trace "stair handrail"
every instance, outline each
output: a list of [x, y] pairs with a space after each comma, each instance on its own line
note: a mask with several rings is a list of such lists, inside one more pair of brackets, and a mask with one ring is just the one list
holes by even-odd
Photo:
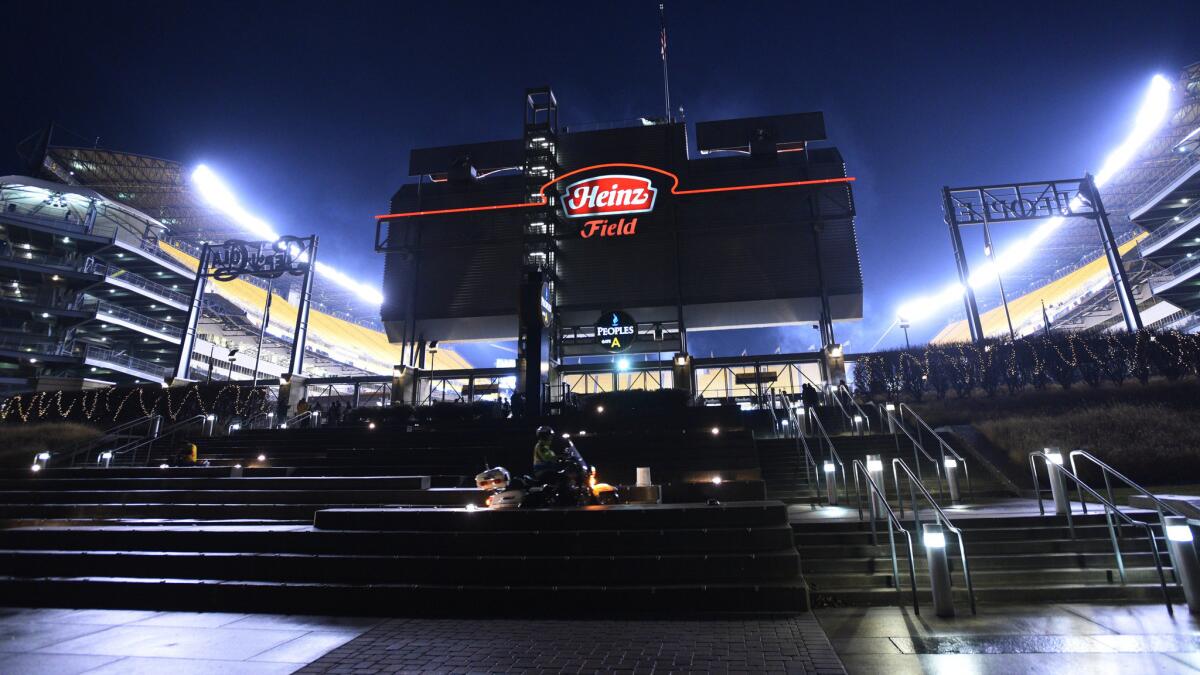
[[[861, 472], [868, 488], [868, 498], [871, 504], [878, 504], [882, 507], [888, 526], [889, 545], [893, 570], [893, 579], [899, 598], [898, 605], [903, 603], [903, 591], [901, 587], [894, 531], [898, 530], [904, 534], [908, 544], [909, 573], [914, 613], [920, 615], [915, 570], [915, 559], [911, 533], [903, 525], [887, 501], [886, 493], [882, 491], [870, 476], [869, 472], [861, 460], [853, 460], [852, 464], [855, 483], [857, 508], [860, 522], [863, 518], [862, 492], [859, 488], [859, 473]], [[870, 517], [872, 542], [877, 545], [876, 523], [876, 508], [872, 507]]]
[[[1127, 582], [1125, 568], [1113, 519], [1113, 514], [1132, 526], [1145, 528], [1147, 536], [1150, 542], [1163, 596], [1164, 602], [1170, 615], [1174, 615], [1173, 609], [1168, 591], [1157, 540], [1152, 527], [1149, 523], [1136, 520], [1122, 511], [1112, 502], [1087, 485], [1078, 475], [1052, 460], [1045, 450], [1029, 453], [1029, 460], [1035, 495], [1037, 499], [1040, 514], [1045, 517], [1045, 510], [1037, 470], [1037, 460], [1041, 459], [1046, 468], [1047, 480], [1053, 480], [1051, 476], [1051, 464], [1063, 476], [1071, 479], [1075, 484], [1082, 500], [1082, 491], [1086, 491], [1091, 497], [1104, 506], [1106, 520], [1122, 586]], [[1066, 516], [1072, 539], [1076, 538], [1075, 533], [1069, 500]]]
[[[811, 418], [819, 432], [820, 436], [824, 438], [829, 453], [827, 461], [835, 462], [842, 475], [842, 486], [843, 492], [849, 491], [844, 462], [837, 452], [831, 439], [827, 433], [816, 411], [812, 411]], [[837, 491], [837, 481], [835, 472], [834, 480], [835, 484], [834, 486], [835, 494]]]
[[104, 443], [111, 440], [120, 433], [141, 424], [147, 424], [152, 422], [154, 415], [145, 415], [127, 421], [107, 429], [97, 438], [85, 441], [62, 453], [71, 462], [70, 466], [75, 466], [79, 455], [86, 455]]
[[[1160, 499], [1145, 488], [1119, 472], [1110, 465], [1083, 449], [1075, 449], [1068, 454], [1072, 473], [1078, 474], [1076, 466], [1076, 456], [1082, 457], [1090, 461], [1101, 469], [1105, 481], [1106, 493], [1110, 502], [1115, 503], [1109, 476], [1112, 475], [1143, 496], [1147, 497], [1155, 504], [1161, 521], [1164, 516], [1164, 510], [1169, 512], [1173, 515], [1183, 517], [1190, 517]], [[1088, 513], [1086, 503], [1081, 499], [1084, 514]]]
[[[258, 418], [268, 419], [273, 418], [274, 414], [273, 411], [261, 411], [252, 415], [243, 422], [243, 428], [248, 430], [253, 429], [253, 425]], [[268, 421], [268, 427], [271, 425]]]
[[898, 480], [898, 468], [902, 470], [908, 477], [914, 526], [914, 531], [919, 534], [923, 532], [917, 501], [917, 490], [932, 508], [936, 518], [944, 531], [948, 531], [957, 536], [963, 573], [968, 592], [972, 615], [977, 614], [976, 601], [968, 565], [968, 557], [965, 550], [965, 543], [961, 529], [955, 526], [926, 488], [922, 481], [912, 471], [901, 458], [893, 458], [892, 463], [893, 477], [899, 505], [900, 517], [904, 515], [903, 495]]
[[[799, 426], [799, 422], [794, 409], [790, 405], [785, 395], [772, 389], [773, 399], [781, 401], [795, 440], [795, 447], [800, 458], [805, 464], [806, 474], [809, 478], [810, 488], [814, 485], [812, 503], [815, 509], [818, 493], [820, 489], [821, 469], [817, 465], [806, 439]], [[816, 479], [812, 479], [815, 473]]]
[[307, 410], [299, 413], [287, 419], [279, 425], [279, 429], [292, 429], [294, 424], [306, 419], [310, 419], [313, 415], [311, 410]]
[[848, 400], [861, 417], [867, 428], [867, 431], [870, 432], [870, 418], [865, 412], [855, 398], [853, 394], [847, 385], [843, 383], [839, 383], [837, 386], [837, 391], [844, 391]]
[[[938, 490], [943, 499], [945, 498], [945, 489], [942, 479], [942, 471], [943, 465], [935, 458], [928, 453], [919, 439], [913, 436], [907, 427], [894, 413], [889, 411], [889, 420], [894, 427], [898, 429], [909, 439], [913, 446], [914, 462], [917, 472], [918, 478], [922, 478], [920, 458], [923, 457], [934, 465], [938, 481]], [[893, 434], [898, 455], [900, 451], [899, 435]]]
[[963, 456], [959, 453], [918, 414], [907, 403], [901, 403], [896, 407], [902, 422], [905, 411], [915, 419], [919, 426], [917, 435], [921, 435], [921, 428], [925, 429], [938, 441], [943, 468], [946, 461], [946, 454], [951, 455], [963, 468], [967, 484], [968, 497], [973, 497], [969, 467]]
[[828, 398], [832, 398], [837, 408], [842, 414], [844, 420], [843, 424], [848, 428], [853, 422], [852, 418], [846, 409], [835, 389]]
[[[136, 451], [145, 446], [150, 445], [163, 437], [171, 434], [183, 427], [189, 425], [198, 421], [203, 423], [208, 416], [204, 414], [198, 414], [196, 415], [176, 422], [164, 428], [160, 429], [156, 435], [143, 439], [138, 440], [112, 450], [113, 456], [124, 455], [132, 452], [136, 461]], [[147, 454], [147, 463], [149, 460], [149, 454]]]

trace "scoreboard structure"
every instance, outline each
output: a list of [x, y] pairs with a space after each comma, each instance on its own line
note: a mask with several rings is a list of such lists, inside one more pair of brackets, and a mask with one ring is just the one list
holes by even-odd
[[825, 349], [834, 346], [833, 322], [862, 318], [862, 281], [854, 224], [853, 182], [837, 149], [827, 144], [823, 114], [816, 112], [696, 123], [694, 149], [689, 148], [688, 128], [683, 122], [642, 120], [615, 128], [583, 130], [560, 125], [554, 93], [544, 88], [527, 91], [522, 138], [413, 150], [408, 165], [413, 182], [401, 186], [392, 199], [390, 212], [377, 217], [376, 250], [387, 253], [382, 319], [392, 341], [411, 345], [414, 356], [427, 342], [518, 339], [520, 388], [528, 395], [551, 380], [561, 358], [618, 352], [672, 352], [686, 360], [688, 331], [817, 324]]

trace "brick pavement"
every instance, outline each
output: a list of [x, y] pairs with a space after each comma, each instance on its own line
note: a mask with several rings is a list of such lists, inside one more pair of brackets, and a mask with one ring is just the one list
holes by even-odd
[[846, 673], [822, 628], [811, 613], [792, 617], [632, 620], [391, 619], [301, 669], [298, 673], [624, 673], [631, 675], [646, 673]]

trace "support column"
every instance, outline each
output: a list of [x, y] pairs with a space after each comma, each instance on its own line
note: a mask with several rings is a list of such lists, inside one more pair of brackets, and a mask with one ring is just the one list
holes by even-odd
[[1113, 234], [1101, 197], [1092, 175], [1088, 172], [1081, 183], [1080, 191], [1091, 204], [1095, 212], [1100, 235], [1102, 239], [1110, 271], [1127, 330], [1132, 333], [1142, 329], [1143, 325], [1134, 295], [1124, 268], [1118, 245]]
[[543, 315], [541, 303], [544, 274], [538, 270], [525, 270], [519, 292], [518, 315], [519, 329], [517, 364], [517, 392], [523, 394], [524, 400], [523, 410], [527, 417], [540, 417], [543, 413], [543, 393], [551, 364], [549, 358], [549, 326]]
[[293, 338], [292, 351], [289, 367], [287, 373], [291, 375], [300, 375], [303, 367], [304, 350], [306, 342], [312, 291], [313, 279], [315, 275], [315, 268], [318, 238], [314, 234], [311, 239], [311, 246], [308, 252], [308, 265], [302, 279], [296, 320]]
[[174, 379], [185, 380], [189, 378], [191, 355], [197, 338], [198, 324], [201, 317], [204, 293], [207, 279], [208, 264], [210, 248], [208, 244], [204, 244], [200, 256], [186, 323], [183, 337], [180, 344], [177, 362], [174, 373]]
[[980, 343], [984, 338], [983, 330], [974, 292], [969, 282], [970, 276], [969, 267], [961, 237], [961, 233], [954, 212], [953, 202], [949, 186], [943, 186], [943, 204], [945, 221], [948, 225], [959, 278], [964, 294], [964, 306], [967, 322], [973, 342]]
[[682, 352], [674, 355], [672, 368], [673, 384], [674, 389], [686, 392], [689, 402], [695, 397], [696, 386], [694, 372], [694, 361], [691, 355]]
[[307, 378], [293, 374], [286, 374], [280, 378], [280, 386], [277, 401], [276, 417], [275, 421], [278, 425], [283, 423], [295, 413], [296, 405], [304, 396], [306, 388], [305, 384]]

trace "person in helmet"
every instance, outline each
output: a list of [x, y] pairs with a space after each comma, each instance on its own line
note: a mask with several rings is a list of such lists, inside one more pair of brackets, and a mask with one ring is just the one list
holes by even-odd
[[536, 476], [548, 470], [554, 470], [558, 456], [553, 446], [554, 431], [550, 426], [542, 425], [536, 431], [536, 439], [533, 451], [533, 474]]

